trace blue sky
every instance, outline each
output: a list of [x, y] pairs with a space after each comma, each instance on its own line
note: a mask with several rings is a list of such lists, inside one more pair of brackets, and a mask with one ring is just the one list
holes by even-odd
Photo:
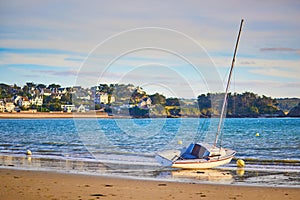
[[231, 62], [233, 50], [240, 21], [243, 17], [245, 21], [237, 56], [231, 91], [236, 92], [250, 91], [256, 93], [274, 97], [300, 97], [300, 22], [300, 2], [296, 0], [269, 0], [261, 2], [231, 0], [227, 1], [125, 1], [62, 1], [48, 0], [42, 1], [26, 0], [22, 1], [12, 0], [0, 2], [0, 65], [1, 75], [0, 82], [21, 85], [30, 82], [49, 84], [58, 83], [63, 86], [82, 85], [86, 87], [102, 83], [131, 83], [142, 86], [148, 93], [158, 92], [170, 96], [193, 98], [201, 93], [222, 91]]

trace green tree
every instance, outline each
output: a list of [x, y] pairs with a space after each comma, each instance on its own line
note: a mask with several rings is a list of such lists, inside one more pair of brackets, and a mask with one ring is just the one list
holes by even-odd
[[157, 104], [153, 106], [150, 111], [151, 113], [151, 115], [156, 116], [166, 116], [167, 114], [165, 107], [159, 104]]
[[13, 95], [12, 91], [12, 87], [6, 84], [2, 83], [0, 85], [0, 99], [7, 98], [11, 98]]
[[44, 84], [37, 84], [36, 87], [37, 88], [41, 90], [42, 89], [44, 89], [48, 87]]
[[51, 83], [53, 84], [48, 85], [48, 87], [46, 88], [51, 89], [57, 89], [61, 87], [59, 84]]
[[100, 91], [101, 92], [109, 94], [112, 94], [113, 89], [113, 85], [108, 86], [107, 84], [101, 84], [98, 86]]
[[30, 89], [35, 87], [37, 85], [32, 82], [26, 82], [27, 87]]
[[166, 97], [158, 93], [156, 93], [152, 95], [149, 95], [149, 97], [151, 100], [153, 105], [161, 105], [165, 106], [166, 104]]
[[29, 97], [30, 98], [32, 96], [30, 92], [30, 87], [28, 85], [24, 85], [21, 91], [20, 89], [18, 94], [21, 96], [25, 97]]
[[100, 110], [101, 106], [99, 104], [95, 104], [95, 110]]
[[60, 100], [62, 104], [72, 104], [72, 94], [68, 93], [67, 93], [63, 95], [62, 94], [61, 100]]
[[209, 93], [206, 94], [208, 95], [203, 94], [199, 95], [197, 99], [198, 106], [201, 113], [206, 116], [210, 116], [212, 112], [211, 106], [212, 108], [211, 101], [211, 94]]
[[49, 106], [49, 110], [52, 111], [62, 111], [60, 102], [56, 102], [54, 103], [50, 103]]
[[166, 101], [166, 106], [180, 106], [180, 103], [178, 98], [167, 98]]

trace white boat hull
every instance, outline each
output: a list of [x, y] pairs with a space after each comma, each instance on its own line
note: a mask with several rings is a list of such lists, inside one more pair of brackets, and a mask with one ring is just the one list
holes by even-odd
[[179, 160], [175, 162], [170, 166], [174, 168], [189, 169], [208, 169], [213, 168], [224, 165], [230, 163], [233, 157], [234, 156], [223, 159], [213, 160], [207, 161], [204, 159], [199, 159], [183, 160]]
[[[158, 153], [155, 158], [162, 165], [166, 167], [169, 167], [185, 169], [208, 169], [213, 168], [224, 165], [230, 163], [236, 152], [233, 150], [227, 149], [223, 149], [222, 147], [222, 154], [211, 154], [208, 156], [200, 156], [193, 158], [184, 158], [184, 151], [174, 150], [169, 150]], [[214, 152], [214, 153], [219, 152], [218, 149], [214, 148], [214, 147], [199, 143], [199, 145], [203, 146], [204, 148], [205, 146], [211, 151], [209, 152]]]

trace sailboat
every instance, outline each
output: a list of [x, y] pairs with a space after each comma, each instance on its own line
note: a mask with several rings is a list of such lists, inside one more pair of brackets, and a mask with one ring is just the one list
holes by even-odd
[[214, 144], [209, 144], [201, 142], [193, 142], [187, 147], [181, 149], [175, 150], [168, 150], [157, 153], [155, 157], [158, 162], [162, 165], [168, 167], [187, 169], [207, 169], [216, 167], [230, 163], [232, 159], [236, 153], [236, 151], [230, 149], [217, 146], [224, 118], [223, 117], [225, 113], [227, 102], [228, 92], [232, 74], [237, 50], [241, 32], [243, 23], [243, 18], [241, 21], [237, 39], [234, 52], [230, 70], [225, 92], [222, 108], [217, 130], [215, 137]]

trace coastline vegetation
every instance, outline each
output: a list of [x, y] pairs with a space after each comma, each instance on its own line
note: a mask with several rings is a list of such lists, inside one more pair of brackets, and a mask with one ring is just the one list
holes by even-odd
[[[24, 86], [8, 85], [0, 82], [0, 111], [5, 112], [18, 112], [26, 110], [35, 110], [39, 112], [59, 111], [70, 112], [79, 111], [80, 106], [82, 112], [90, 110], [100, 110], [108, 113], [112, 115], [129, 115], [135, 117], [216, 117], [220, 115], [220, 107], [222, 104], [224, 94], [220, 93], [214, 93], [201, 94], [195, 99], [174, 98], [172, 97], [168, 98], [163, 95], [158, 93], [152, 94], [147, 94], [141, 87], [130, 84], [102, 84], [89, 88], [84, 88], [77, 86], [63, 88], [58, 84], [53, 83], [49, 85], [41, 84], [36, 84], [32, 82], [27, 82]], [[245, 92], [241, 94], [235, 93], [229, 93], [227, 107], [227, 117], [300, 117], [300, 99], [294, 98], [275, 99], [264, 95], [260, 96], [251, 92]], [[15, 108], [9, 111], [5, 106], [10, 103]], [[66, 110], [66, 107], [72, 107], [72, 110]]]

